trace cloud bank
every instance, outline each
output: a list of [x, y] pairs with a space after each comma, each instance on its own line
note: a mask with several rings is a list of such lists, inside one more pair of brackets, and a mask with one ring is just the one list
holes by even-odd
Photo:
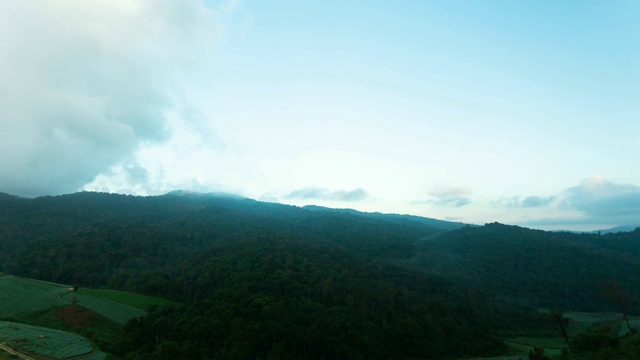
[[311, 187], [296, 190], [286, 195], [285, 198], [290, 199], [313, 200], [317, 200], [354, 202], [363, 200], [369, 197], [366, 191], [360, 188], [348, 191], [342, 190], [333, 191], [323, 188], [317, 188]]
[[[517, 223], [528, 226], [543, 226], [558, 229], [565, 227], [571, 228], [577, 225], [586, 230], [598, 228], [627, 225], [640, 225], [640, 187], [636, 185], [616, 183], [607, 179], [600, 175], [596, 175], [583, 180], [579, 185], [571, 187], [553, 196], [546, 197], [530, 196], [525, 198], [515, 197], [494, 202], [495, 206], [511, 209], [518, 208], [528, 212], [541, 209], [540, 215], [544, 214], [547, 216], [536, 219], [529, 216], [527, 221]], [[552, 217], [548, 217], [549, 210], [556, 215]]]
[[438, 187], [429, 192], [429, 194], [436, 199], [414, 201], [413, 204], [425, 204], [434, 205], [440, 207], [450, 207], [459, 208], [469, 204], [472, 202], [470, 198], [471, 190], [465, 187]]
[[[74, 192], [111, 167], [130, 158], [141, 144], [160, 143], [167, 140], [171, 135], [166, 125], [166, 114], [179, 101], [180, 77], [210, 53], [211, 44], [221, 31], [218, 15], [198, 2], [177, 0], [157, 1], [134, 0], [118, 1], [53, 0], [1, 2], [0, 6], [0, 123], [0, 191], [26, 196]], [[145, 170], [130, 164], [132, 176], [145, 179]]]
[[505, 206], [509, 208], [538, 208], [548, 206], [556, 200], [556, 196], [543, 197], [539, 196], [529, 196], [522, 198], [519, 196], [515, 196], [513, 197], [499, 200], [493, 203], [496, 206]]
[[640, 187], [630, 184], [619, 184], [610, 181], [601, 176], [593, 176], [583, 181], [580, 185], [570, 188], [565, 191], [566, 196], [560, 205], [565, 208], [575, 209], [585, 214], [587, 218], [598, 219], [604, 221], [617, 223], [621, 225], [630, 224], [635, 224], [640, 222]]

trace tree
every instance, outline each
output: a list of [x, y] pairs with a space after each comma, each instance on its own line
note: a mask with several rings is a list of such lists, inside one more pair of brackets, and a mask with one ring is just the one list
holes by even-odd
[[567, 330], [569, 323], [569, 319], [564, 317], [563, 315], [563, 311], [561, 310], [551, 310], [550, 313], [552, 317], [555, 321], [556, 322], [563, 337], [566, 341], [569, 349], [571, 351], [572, 349]]
[[617, 281], [613, 280], [604, 284], [605, 296], [614, 303], [624, 318], [628, 329], [632, 332], [632, 328], [627, 315], [626, 308], [630, 305], [632, 301], [628, 294], [623, 291]]
[[536, 346], [534, 346], [534, 347], [529, 353], [528, 359], [531, 360], [550, 360], [550, 358], [544, 355], [544, 349]]

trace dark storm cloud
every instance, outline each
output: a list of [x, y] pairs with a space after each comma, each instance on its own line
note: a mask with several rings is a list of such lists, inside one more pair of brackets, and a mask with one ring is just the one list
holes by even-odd
[[[2, 113], [0, 120], [0, 191], [26, 196], [63, 193], [76, 191], [112, 166], [129, 159], [143, 142], [162, 142], [171, 135], [167, 132], [165, 113], [174, 106], [179, 81], [176, 75], [182, 68], [190, 65], [194, 46], [208, 43], [216, 30], [209, 10], [195, 2], [172, 1], [154, 2], [135, 0], [124, 2], [90, 2], [69, 0], [64, 2], [50, 1], [10, 1], [0, 3], [0, 106]], [[132, 176], [145, 177], [138, 169], [132, 169]]]
[[336, 191], [332, 191], [325, 188], [317, 188], [311, 187], [296, 190], [286, 195], [285, 198], [290, 199], [315, 200], [349, 201], [360, 201], [366, 199], [368, 195], [365, 190], [359, 188], [348, 191], [340, 190]]

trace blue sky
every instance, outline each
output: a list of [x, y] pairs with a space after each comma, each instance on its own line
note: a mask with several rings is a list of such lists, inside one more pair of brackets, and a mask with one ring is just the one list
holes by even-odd
[[0, 191], [30, 196], [89, 190], [151, 195], [178, 189], [230, 192], [261, 200], [298, 205], [312, 204], [418, 215], [480, 224], [494, 221], [546, 229], [595, 229], [625, 224], [640, 224], [640, 172], [637, 165], [640, 99], [640, 3], [633, 1], [241, 1], [131, 1], [31, 1], [3, 3], [1, 12], [0, 104], [5, 110], [0, 138], [0, 159]]

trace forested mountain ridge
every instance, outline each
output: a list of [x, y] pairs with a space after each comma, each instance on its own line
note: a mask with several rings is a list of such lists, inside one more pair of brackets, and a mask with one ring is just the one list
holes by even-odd
[[628, 305], [628, 311], [640, 312], [640, 230], [602, 235], [592, 234], [578, 234], [566, 232], [555, 233], [493, 223], [477, 228], [464, 228], [446, 233], [432, 240], [424, 242], [415, 262], [431, 273], [444, 275], [470, 285], [475, 284], [499, 296], [514, 302], [538, 307], [563, 308], [591, 311], [616, 308], [608, 290], [614, 282], [631, 300]]
[[595, 290], [608, 278], [617, 281], [630, 297], [636, 297], [638, 276], [639, 232], [604, 235], [552, 233], [496, 224], [479, 227], [465, 226], [449, 232], [406, 217], [312, 209], [263, 202], [222, 194], [203, 195], [177, 192], [161, 196], [141, 197], [87, 192], [61, 196], [27, 199], [0, 194], [0, 271], [51, 281], [95, 287], [107, 287], [169, 298], [184, 304], [177, 307], [151, 309], [149, 316], [127, 325], [130, 342], [124, 351], [142, 358], [202, 357], [237, 358], [265, 357], [286, 358], [312, 357], [323, 358], [440, 358], [497, 354], [505, 347], [494, 335], [551, 329], [544, 317], [520, 305], [598, 309], [612, 305]]
[[393, 214], [387, 214], [376, 212], [362, 212], [350, 209], [336, 209], [312, 205], [302, 207], [312, 211], [322, 211], [340, 213], [357, 215], [370, 218], [387, 221], [400, 223], [405, 222], [416, 222], [431, 227], [444, 230], [453, 230], [468, 226], [468, 224], [457, 222], [447, 221], [411, 215]]
[[[136, 271], [147, 268], [149, 261], [158, 266], [180, 255], [186, 255], [207, 249], [211, 246], [224, 244], [249, 230], [257, 233], [271, 229], [303, 235], [310, 241], [330, 241], [339, 248], [347, 248], [368, 255], [391, 257], [407, 257], [415, 252], [415, 239], [435, 236], [442, 231], [416, 222], [401, 224], [336, 213], [318, 213], [291, 206], [259, 202], [239, 197], [172, 193], [163, 196], [143, 197], [84, 192], [75, 194], [28, 199], [9, 197], [5, 200], [0, 199], [0, 263], [12, 271], [29, 271], [23, 275], [55, 281], [86, 283], [91, 286], [93, 280], [78, 278], [91, 273], [74, 271], [71, 264], [87, 257], [77, 255], [89, 251], [99, 251], [101, 259], [91, 259], [93, 266], [108, 269], [95, 276], [108, 277], [115, 269]], [[74, 261], [69, 258], [76, 254]]]

